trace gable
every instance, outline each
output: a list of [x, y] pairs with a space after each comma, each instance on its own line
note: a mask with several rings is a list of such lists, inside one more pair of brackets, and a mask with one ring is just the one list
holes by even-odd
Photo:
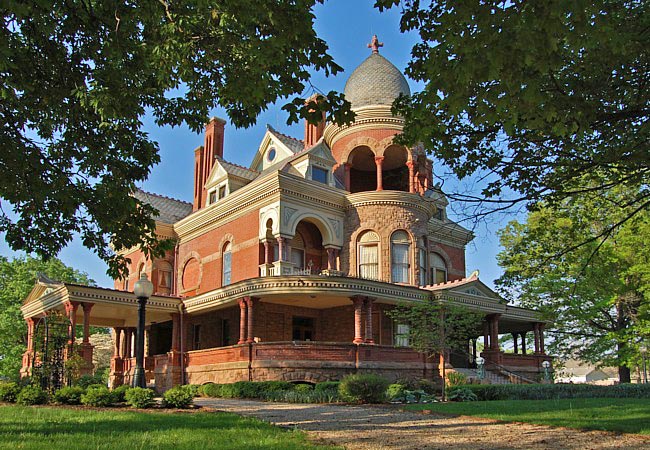
[[299, 141], [293, 139], [285, 136], [281, 136], [270, 127], [266, 132], [249, 168], [260, 173], [269, 167], [295, 155], [296, 152], [299, 151]]

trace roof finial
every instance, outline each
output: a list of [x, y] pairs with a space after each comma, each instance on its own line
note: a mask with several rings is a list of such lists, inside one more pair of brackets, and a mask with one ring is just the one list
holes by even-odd
[[367, 44], [367, 47], [372, 49], [372, 53], [374, 54], [378, 54], [379, 52], [379, 48], [384, 46], [384, 44], [378, 40], [377, 35], [373, 35], [372, 39], [370, 44]]

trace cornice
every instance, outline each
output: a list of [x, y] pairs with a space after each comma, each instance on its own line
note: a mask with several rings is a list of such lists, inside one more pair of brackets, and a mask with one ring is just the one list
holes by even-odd
[[347, 204], [346, 207], [351, 208], [373, 205], [395, 205], [413, 209], [417, 209], [426, 214], [429, 218], [434, 214], [435, 208], [434, 202], [418, 194], [399, 191], [390, 191], [368, 191], [351, 194], [346, 195]]
[[309, 208], [316, 209], [315, 206], [320, 210], [324, 208], [333, 213], [342, 213], [345, 207], [346, 203], [345, 199], [347, 191], [321, 183], [286, 173], [280, 172], [278, 175], [281, 195], [280, 200], [289, 200], [300, 203]]
[[324, 131], [324, 137], [325, 141], [330, 148], [340, 139], [350, 134], [365, 130], [379, 128], [396, 130], [401, 132], [404, 125], [404, 119], [398, 116], [394, 116], [391, 111], [391, 107], [384, 105], [374, 105], [357, 109], [354, 111], [356, 115], [354, 123], [350, 125], [339, 126], [333, 123], [328, 124]]
[[467, 230], [452, 222], [442, 221], [435, 219], [429, 219], [427, 231], [432, 241], [453, 246], [466, 246], [470, 241], [474, 239], [474, 235], [471, 231]]

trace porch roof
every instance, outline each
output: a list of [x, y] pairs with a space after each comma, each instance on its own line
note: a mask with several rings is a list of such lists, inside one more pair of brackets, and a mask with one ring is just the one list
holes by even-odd
[[[61, 311], [65, 309], [65, 304], [69, 302], [90, 303], [94, 305], [90, 315], [91, 325], [102, 326], [136, 326], [138, 302], [133, 293], [113, 289], [59, 282], [51, 280], [43, 276], [39, 276], [34, 287], [22, 305], [21, 310], [25, 318], [39, 317], [50, 311]], [[154, 295], [147, 301], [147, 323], [167, 321], [171, 318], [170, 314], [179, 312], [182, 302], [180, 298]], [[77, 313], [78, 324], [83, 319], [83, 312], [80, 307]]]

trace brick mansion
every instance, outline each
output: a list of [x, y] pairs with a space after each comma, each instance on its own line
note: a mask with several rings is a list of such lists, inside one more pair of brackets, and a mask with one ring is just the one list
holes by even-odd
[[[137, 248], [121, 252], [131, 261], [128, 279], [115, 280], [113, 289], [83, 286], [40, 278], [22, 307], [29, 338], [21, 373], [29, 375], [38, 346], [33, 333], [39, 319], [56, 310], [71, 320], [70, 341], [77, 340], [87, 370], [91, 370], [93, 347], [89, 340], [90, 326], [111, 327], [114, 345], [110, 381], [113, 386], [131, 382], [135, 366], [134, 341], [138, 303], [132, 288], [143, 272], [154, 284], [154, 293], [146, 303], [145, 380], [160, 392], [182, 383], [282, 380], [311, 383], [339, 379], [348, 373], [375, 373], [394, 379], [439, 377], [441, 358], [428, 358], [409, 348], [407, 327], [390, 319], [386, 312], [398, 304], [437, 301], [461, 304], [484, 315], [482, 332], [467, 337], [467, 352], [452, 354], [441, 363], [451, 368], [473, 369], [480, 352], [488, 370], [529, 380], [539, 379], [543, 362], [552, 359], [544, 354], [544, 323], [537, 312], [508, 305], [474, 274], [467, 275], [465, 248], [474, 235], [447, 217], [447, 197], [434, 185], [432, 163], [422, 146], [407, 147], [393, 143], [403, 126], [403, 118], [391, 114], [391, 104], [401, 94], [411, 94], [402, 72], [381, 55], [375, 38], [369, 56], [350, 75], [343, 90], [356, 115], [354, 123], [342, 127], [333, 123], [305, 124], [303, 137], [290, 137], [268, 127], [250, 166], [244, 167], [227, 161], [223, 146], [226, 122], [215, 117], [206, 124], [203, 145], [194, 150], [194, 184], [190, 203], [139, 190], [133, 195], [157, 208], [157, 235], [175, 240], [175, 248], [160, 259], [147, 259]], [[499, 335], [511, 334], [515, 343], [514, 352], [499, 348]], [[76, 324], [83, 325], [83, 336], [75, 336]], [[484, 345], [478, 353], [477, 341]]]

